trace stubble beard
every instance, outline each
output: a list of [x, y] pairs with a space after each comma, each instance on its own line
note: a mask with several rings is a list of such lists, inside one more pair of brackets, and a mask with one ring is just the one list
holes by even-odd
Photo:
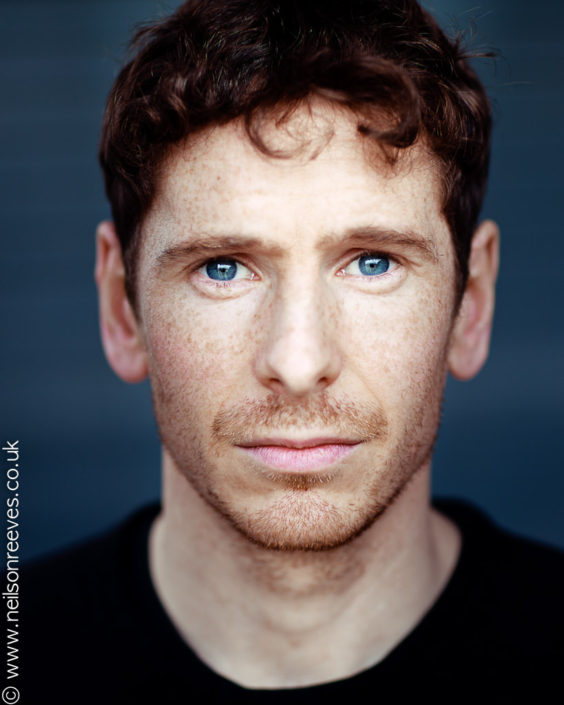
[[[193, 456], [185, 457], [187, 446], [177, 439], [189, 436], [169, 426], [166, 406], [154, 395], [155, 414], [161, 440], [179, 471], [205, 503], [225, 522], [240, 535], [253, 544], [269, 551], [294, 552], [328, 551], [350, 543], [372, 526], [400, 497], [413, 478], [430, 460], [438, 429], [442, 394], [431, 402], [435, 414], [423, 424], [424, 404], [429, 414], [429, 399], [423, 400], [404, 423], [403, 430], [395, 444], [385, 447], [389, 437], [389, 422], [380, 407], [364, 408], [349, 401], [333, 401], [324, 393], [303, 403], [286, 403], [273, 394], [262, 400], [247, 400], [219, 412], [213, 421], [211, 448], [203, 449], [197, 443], [189, 443]], [[324, 486], [331, 487], [335, 471], [293, 474], [272, 471], [270, 477], [278, 497], [260, 509], [250, 510], [235, 507], [220, 489], [209, 481], [218, 475], [213, 461], [214, 449], [226, 444], [234, 444], [248, 436], [249, 429], [274, 429], [278, 432], [303, 428], [318, 428], [324, 426], [336, 430], [344, 436], [360, 436], [376, 446], [373, 471], [364, 473], [365, 481], [353, 500], [340, 504], [327, 498], [331, 493], [324, 490]]]

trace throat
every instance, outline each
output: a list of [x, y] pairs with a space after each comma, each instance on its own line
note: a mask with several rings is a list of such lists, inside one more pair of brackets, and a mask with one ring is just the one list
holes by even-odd
[[354, 540], [336, 548], [319, 551], [292, 551], [268, 550], [245, 539], [241, 534], [218, 522], [214, 514], [186, 522], [187, 512], [170, 503], [153, 527], [150, 540], [150, 563], [153, 582], [166, 612], [183, 639], [212, 670], [247, 688], [284, 688], [305, 686], [345, 678], [377, 663], [415, 627], [441, 593], [456, 563], [459, 545], [458, 531], [445, 519], [431, 511], [425, 496], [424, 478], [420, 474], [382, 517]]
[[253, 587], [262, 593], [274, 596], [279, 600], [286, 600], [293, 604], [295, 600], [315, 599], [327, 595], [336, 596], [350, 592], [365, 573], [366, 567], [363, 552], [356, 550], [351, 545], [323, 551], [270, 551], [262, 549], [245, 553], [241, 563], [244, 567], [246, 578], [251, 581]]

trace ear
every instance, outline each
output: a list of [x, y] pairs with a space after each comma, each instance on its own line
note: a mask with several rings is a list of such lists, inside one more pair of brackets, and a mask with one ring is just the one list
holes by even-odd
[[480, 225], [473, 237], [469, 262], [469, 276], [459, 311], [453, 328], [448, 358], [449, 370], [454, 377], [461, 380], [468, 380], [477, 374], [484, 364], [488, 356], [495, 299], [495, 284], [497, 276], [499, 259], [499, 229], [493, 221], [487, 220]]
[[125, 291], [125, 273], [120, 244], [113, 223], [104, 220], [98, 227], [96, 235], [96, 254], [95, 277], [98, 289], [101, 336], [106, 357], [111, 367], [120, 378], [129, 383], [139, 382], [147, 376], [148, 369], [142, 334], [134, 313]]

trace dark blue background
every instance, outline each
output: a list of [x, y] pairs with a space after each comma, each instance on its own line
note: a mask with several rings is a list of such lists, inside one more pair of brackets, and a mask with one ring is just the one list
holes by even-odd
[[[75, 540], [100, 529], [159, 492], [159, 451], [146, 384], [130, 388], [115, 378], [105, 363], [98, 338], [96, 294], [92, 278], [95, 225], [109, 214], [95, 157], [103, 104], [134, 23], [153, 17], [176, 4], [125, 0], [44, 1], [17, 0], [0, 2], [1, 95], [2, 299], [1, 322], [2, 376], [1, 439], [21, 440], [23, 555], [28, 557]], [[564, 392], [563, 269], [564, 47], [561, 30], [564, 25], [564, 2], [493, 0], [477, 5], [474, 0], [427, 2], [447, 27], [478, 27], [472, 43], [477, 48], [497, 48], [503, 55], [494, 68], [481, 61], [480, 70], [494, 101], [496, 120], [491, 183], [483, 215], [499, 220], [502, 231], [502, 261], [493, 349], [485, 370], [471, 384], [449, 383], [435, 466], [435, 492], [473, 499], [512, 530], [564, 546], [563, 473]]]

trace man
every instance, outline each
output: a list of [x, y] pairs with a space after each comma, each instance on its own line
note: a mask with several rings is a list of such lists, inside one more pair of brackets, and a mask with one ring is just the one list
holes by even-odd
[[487, 358], [498, 260], [498, 231], [493, 221], [477, 222], [489, 163], [490, 112], [486, 94], [458, 48], [415, 2], [280, 2], [189, 0], [175, 14], [138, 34], [135, 55], [119, 75], [108, 101], [101, 144], [101, 160], [114, 219], [98, 226], [96, 274], [104, 349], [112, 369], [128, 383], [150, 378], [163, 455], [163, 499], [105, 537], [28, 572], [28, 625], [22, 633], [22, 665], [29, 702], [321, 702], [338, 695], [404, 701], [423, 692], [439, 702], [463, 702], [488, 692], [484, 702], [516, 702], [528, 688], [555, 684], [561, 646], [562, 560], [556, 553], [503, 534], [474, 509], [455, 503], [432, 507], [429, 497], [431, 458], [447, 371], [463, 380], [476, 375]]

